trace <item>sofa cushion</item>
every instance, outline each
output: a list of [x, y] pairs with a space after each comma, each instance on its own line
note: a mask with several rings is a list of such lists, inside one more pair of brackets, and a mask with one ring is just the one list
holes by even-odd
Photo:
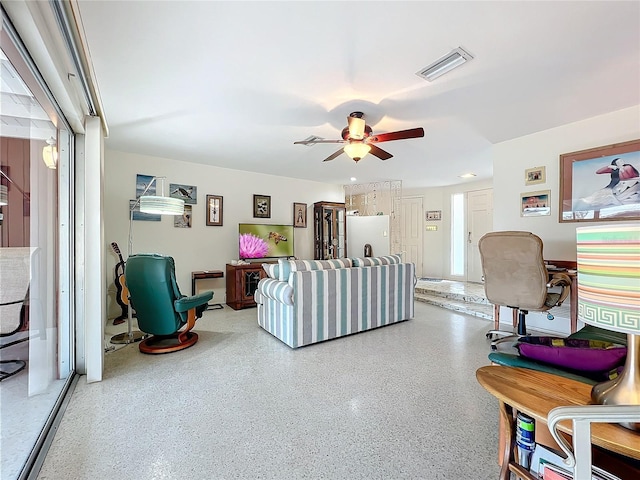
[[626, 357], [627, 350], [625, 346], [607, 342], [595, 340], [548, 337], [522, 337], [517, 346], [521, 356], [576, 371], [602, 373], [607, 377], [610, 371], [615, 369], [623, 363]]
[[290, 306], [293, 305], [293, 288], [287, 283], [274, 279], [268, 278], [260, 281], [260, 286], [259, 290], [261, 294]]
[[397, 264], [402, 263], [402, 259], [400, 255], [388, 255], [388, 256], [357, 258], [353, 258], [353, 266], [358, 267], [374, 266], [383, 265]]
[[279, 266], [278, 279], [281, 281], [288, 281], [291, 273], [295, 271], [302, 271], [325, 270], [339, 268], [347, 268], [352, 266], [352, 261], [348, 258], [340, 258], [342, 259], [322, 260], [293, 260], [279, 259]]
[[279, 279], [279, 264], [271, 263], [263, 263], [262, 266], [266, 273], [269, 278], [275, 279]]

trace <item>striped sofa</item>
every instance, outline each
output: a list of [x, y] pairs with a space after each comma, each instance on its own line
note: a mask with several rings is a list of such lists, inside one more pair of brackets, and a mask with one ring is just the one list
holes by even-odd
[[254, 297], [257, 303], [258, 325], [291, 347], [295, 348], [410, 319], [414, 314], [415, 265], [411, 263], [402, 263], [400, 256], [393, 255], [385, 257], [351, 259], [347, 258], [323, 261], [293, 260], [279, 260], [278, 264], [264, 264], [268, 277], [260, 281]]

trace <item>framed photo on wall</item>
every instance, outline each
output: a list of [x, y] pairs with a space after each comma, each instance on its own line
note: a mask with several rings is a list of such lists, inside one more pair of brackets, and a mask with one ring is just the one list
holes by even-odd
[[550, 215], [550, 190], [546, 190], [542, 191], [521, 193], [521, 217], [544, 216]]
[[560, 203], [559, 222], [590, 222], [624, 220], [640, 220], [640, 139], [626, 142], [569, 153], [560, 155]]
[[271, 198], [270, 196], [254, 194], [253, 197], [253, 218], [271, 218]]
[[303, 203], [293, 203], [293, 226], [296, 228], [307, 228], [307, 204]]
[[546, 182], [546, 174], [544, 165], [539, 167], [536, 167], [525, 170], [525, 185], [541, 184]]
[[223, 226], [223, 197], [216, 195], [206, 195], [206, 226]]
[[192, 185], [170, 183], [170, 197], [184, 200], [185, 204], [197, 204], [197, 187]]

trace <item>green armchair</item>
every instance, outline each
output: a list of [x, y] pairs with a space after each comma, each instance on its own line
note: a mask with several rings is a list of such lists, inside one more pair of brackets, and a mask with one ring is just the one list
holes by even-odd
[[198, 341], [198, 335], [192, 331], [196, 320], [201, 317], [213, 295], [213, 291], [206, 291], [190, 297], [181, 294], [175, 278], [175, 265], [172, 257], [155, 254], [138, 254], [129, 256], [125, 268], [125, 280], [130, 296], [131, 305], [137, 313], [138, 329], [152, 335], [139, 343], [140, 352], [151, 354], [170, 353], [190, 347]]

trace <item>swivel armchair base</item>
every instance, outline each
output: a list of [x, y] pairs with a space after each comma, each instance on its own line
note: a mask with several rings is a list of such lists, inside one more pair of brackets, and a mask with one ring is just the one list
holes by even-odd
[[188, 331], [186, 332], [178, 332], [177, 334], [164, 336], [160, 335], [154, 335], [147, 338], [139, 344], [139, 348], [142, 353], [149, 354], [158, 354], [171, 353], [191, 347], [198, 341], [198, 335], [194, 332]]

